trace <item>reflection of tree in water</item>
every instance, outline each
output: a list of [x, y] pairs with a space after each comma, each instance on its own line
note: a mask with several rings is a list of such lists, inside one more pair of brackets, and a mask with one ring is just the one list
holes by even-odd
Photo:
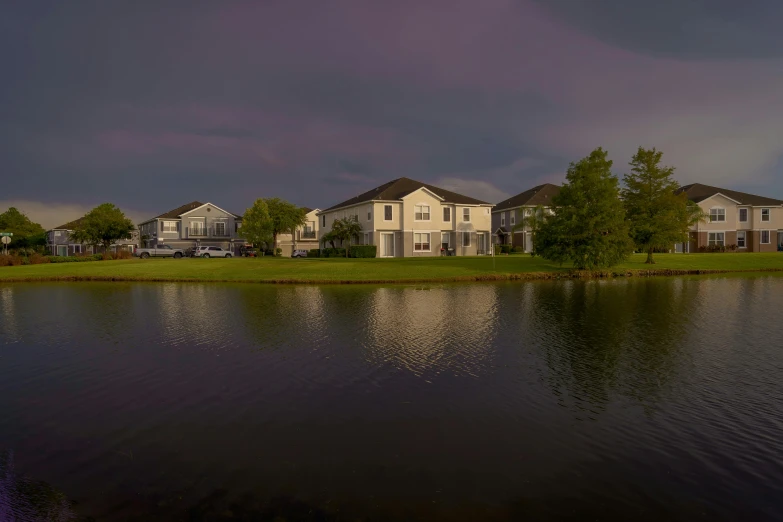
[[7, 522], [65, 522], [78, 520], [71, 507], [71, 503], [64, 494], [58, 491], [45, 482], [37, 481], [25, 476], [19, 475], [14, 468], [13, 453], [9, 451], [4, 454], [0, 454], [0, 521]]
[[550, 384], [559, 396], [564, 391], [588, 409], [606, 406], [614, 392], [633, 398], [647, 407], [653, 407], [661, 390], [677, 369], [690, 316], [694, 309], [698, 293], [698, 282], [681, 279], [649, 280], [573, 282], [531, 285], [530, 312], [534, 317], [531, 327], [543, 349], [549, 371]]

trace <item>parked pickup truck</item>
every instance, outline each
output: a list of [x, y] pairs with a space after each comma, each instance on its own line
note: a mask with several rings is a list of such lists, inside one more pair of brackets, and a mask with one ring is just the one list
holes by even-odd
[[134, 253], [134, 255], [143, 259], [153, 257], [167, 257], [182, 258], [185, 252], [181, 249], [175, 249], [168, 245], [159, 245], [154, 248], [143, 248], [137, 249]]

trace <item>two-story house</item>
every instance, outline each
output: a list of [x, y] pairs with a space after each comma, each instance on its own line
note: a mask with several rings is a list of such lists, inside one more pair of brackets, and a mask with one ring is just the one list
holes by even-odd
[[532, 252], [532, 239], [530, 227], [526, 225], [524, 220], [532, 215], [536, 208], [540, 206], [546, 208], [552, 206], [552, 199], [560, 192], [560, 186], [552, 184], [544, 184], [532, 188], [497, 204], [492, 211], [492, 227], [495, 244], [518, 246], [523, 247], [525, 252]]
[[681, 187], [677, 193], [684, 192], [690, 200], [698, 204], [708, 217], [704, 221], [692, 226], [689, 243], [675, 245], [675, 252], [697, 252], [703, 247], [736, 245], [738, 251], [757, 252], [777, 252], [783, 244], [783, 201], [765, 197], [696, 183]]
[[491, 220], [492, 204], [411, 179], [403, 177], [389, 182], [317, 213], [319, 220], [319, 240], [330, 231], [335, 220], [355, 215], [364, 230], [358, 239], [358, 244], [377, 245], [377, 257], [401, 257], [438, 256], [445, 252], [454, 255], [479, 255], [490, 254]]
[[[80, 254], [86, 254], [101, 253], [104, 247], [83, 244], [75, 242], [70, 236], [71, 232], [77, 227], [82, 218], [75, 220], [55, 228], [48, 230], [46, 234], [47, 240], [47, 249], [51, 255], [58, 256], [70, 256]], [[111, 251], [125, 250], [133, 253], [139, 244], [139, 235], [138, 231], [132, 231], [130, 239], [124, 240], [120, 240], [111, 246]]]
[[138, 224], [140, 236], [144, 247], [152, 247], [164, 244], [170, 245], [174, 248], [186, 249], [201, 246], [216, 246], [230, 250], [237, 255], [245, 240], [240, 237], [242, 216], [224, 210], [211, 203], [203, 203], [194, 201]]
[[282, 234], [278, 235], [278, 247], [282, 249], [282, 256], [290, 256], [294, 249], [302, 249], [307, 250], [319, 248], [319, 224], [318, 213], [320, 209], [303, 208], [307, 213], [305, 219], [305, 224], [297, 229], [294, 234]]

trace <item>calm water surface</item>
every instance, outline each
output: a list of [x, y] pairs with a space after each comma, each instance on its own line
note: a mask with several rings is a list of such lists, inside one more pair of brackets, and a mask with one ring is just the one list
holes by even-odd
[[77, 512], [99, 520], [472, 520], [779, 520], [783, 513], [783, 278], [779, 277], [714, 278], [437, 286], [329, 287], [184, 284], [25, 284], [0, 286], [0, 450], [12, 450], [16, 471], [50, 484], [76, 502]]

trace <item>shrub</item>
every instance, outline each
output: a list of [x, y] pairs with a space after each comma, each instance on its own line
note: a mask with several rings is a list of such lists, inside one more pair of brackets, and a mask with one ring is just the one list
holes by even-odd
[[352, 246], [350, 250], [350, 258], [375, 258], [377, 253], [377, 246], [373, 245], [358, 245], [356, 246]]
[[275, 256], [281, 256], [282, 254], [282, 248], [278, 248], [280, 247], [276, 248], [275, 249]]
[[102, 254], [102, 260], [111, 260], [113, 259], [111, 254], [108, 252]]
[[23, 262], [23, 258], [16, 254], [9, 254], [5, 255], [0, 253], [0, 266], [20, 266]]
[[325, 248], [322, 252], [322, 257], [345, 257], [346, 253], [345, 248]]
[[500, 245], [500, 253], [504, 254], [508, 254], [511, 252], [512, 246], [510, 245]]
[[114, 259], [130, 259], [133, 257], [131, 253], [132, 252], [130, 252], [126, 250], [118, 250], [114, 255]]
[[520, 246], [514, 246], [512, 250], [515, 253], [522, 253], [524, 252], [524, 248]]
[[34, 265], [38, 264], [49, 263], [49, 258], [46, 256], [42, 255], [38, 253], [33, 253], [30, 257], [30, 264]]
[[309, 249], [307, 253], [307, 257], [320, 257], [321, 253], [320, 249]]
[[98, 261], [103, 260], [103, 254], [96, 254], [92, 255], [68, 256], [47, 256], [48, 262], [53, 263], [82, 262], [93, 261]]

